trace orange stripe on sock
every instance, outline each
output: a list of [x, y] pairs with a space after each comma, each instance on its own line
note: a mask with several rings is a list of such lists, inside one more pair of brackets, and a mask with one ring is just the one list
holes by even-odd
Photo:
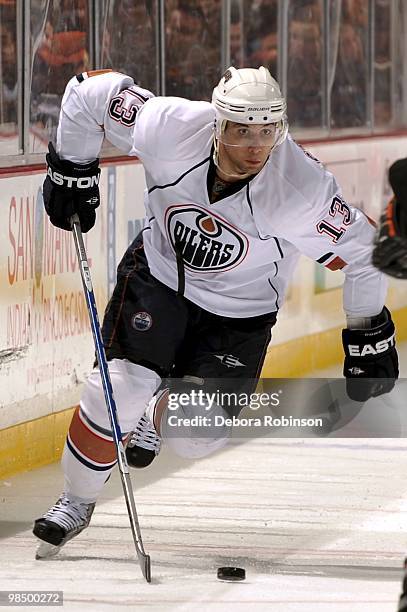
[[116, 453], [114, 441], [109, 441], [102, 438], [88, 428], [81, 419], [79, 415], [79, 406], [75, 411], [69, 430], [69, 434], [72, 442], [77, 449], [90, 460], [99, 463], [113, 463], [116, 459]]

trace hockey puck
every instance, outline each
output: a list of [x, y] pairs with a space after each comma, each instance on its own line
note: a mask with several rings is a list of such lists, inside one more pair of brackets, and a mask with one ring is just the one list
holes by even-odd
[[219, 580], [230, 581], [240, 581], [244, 580], [246, 576], [245, 569], [237, 567], [220, 567], [217, 571], [217, 577]]

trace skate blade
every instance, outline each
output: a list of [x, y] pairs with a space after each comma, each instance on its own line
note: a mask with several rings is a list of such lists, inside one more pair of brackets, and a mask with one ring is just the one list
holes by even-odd
[[42, 542], [39, 546], [36, 552], [35, 558], [37, 560], [49, 558], [54, 556], [59, 552], [62, 547], [62, 545], [60, 545], [56, 546], [46, 542]]

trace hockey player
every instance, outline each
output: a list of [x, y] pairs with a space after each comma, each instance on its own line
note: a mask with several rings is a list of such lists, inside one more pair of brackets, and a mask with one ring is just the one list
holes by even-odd
[[[50, 144], [43, 193], [45, 206], [52, 224], [69, 231], [71, 214], [78, 212], [83, 232], [93, 227], [99, 200], [97, 159], [104, 136], [126, 154], [138, 156], [144, 165], [147, 187], [145, 195], [146, 221], [144, 229], [127, 250], [119, 266], [117, 284], [104, 314], [103, 335], [122, 430], [126, 439], [135, 430], [135, 445], [128, 449], [133, 465], [147, 465], [158, 451], [162, 437], [182, 457], [202, 457], [224, 446], [229, 433], [226, 427], [203, 433], [192, 425], [194, 410], [192, 400], [181, 408], [180, 432], [171, 435], [168, 391], [191, 393], [215, 387], [235, 391], [252, 389], [260, 373], [271, 334], [289, 279], [301, 252], [333, 270], [344, 270], [344, 304], [348, 324], [342, 335], [345, 357], [344, 371], [350, 396], [361, 401], [391, 390], [399, 371], [390, 312], [385, 308], [386, 278], [370, 264], [374, 229], [365, 215], [345, 202], [333, 176], [289, 137], [285, 100], [267, 69], [228, 69], [213, 92], [212, 103], [172, 97], [156, 97], [135, 84], [131, 78], [114, 72], [81, 74], [69, 81], [62, 102], [56, 149]], [[80, 404], [70, 426], [62, 461], [65, 477], [65, 491], [55, 505], [35, 523], [34, 534], [57, 549], [88, 525], [97, 498], [116, 461], [99, 371], [94, 369], [85, 385]], [[202, 405], [209, 420], [218, 413], [238, 414], [239, 406]]]
[[407, 158], [396, 161], [392, 164], [389, 170], [389, 181], [394, 192], [394, 196], [390, 201], [380, 219], [379, 230], [376, 236], [373, 254], [373, 262], [375, 266], [387, 274], [397, 278], [407, 278]]

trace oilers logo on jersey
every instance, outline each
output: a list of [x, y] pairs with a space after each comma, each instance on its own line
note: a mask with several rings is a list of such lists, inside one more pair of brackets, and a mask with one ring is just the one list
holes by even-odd
[[219, 216], [210, 213], [204, 209], [195, 205], [176, 205], [168, 208], [166, 215], [166, 227], [168, 238], [175, 252], [180, 251], [186, 268], [193, 271], [207, 272], [226, 271], [241, 263], [248, 251], [248, 241], [245, 235]]

